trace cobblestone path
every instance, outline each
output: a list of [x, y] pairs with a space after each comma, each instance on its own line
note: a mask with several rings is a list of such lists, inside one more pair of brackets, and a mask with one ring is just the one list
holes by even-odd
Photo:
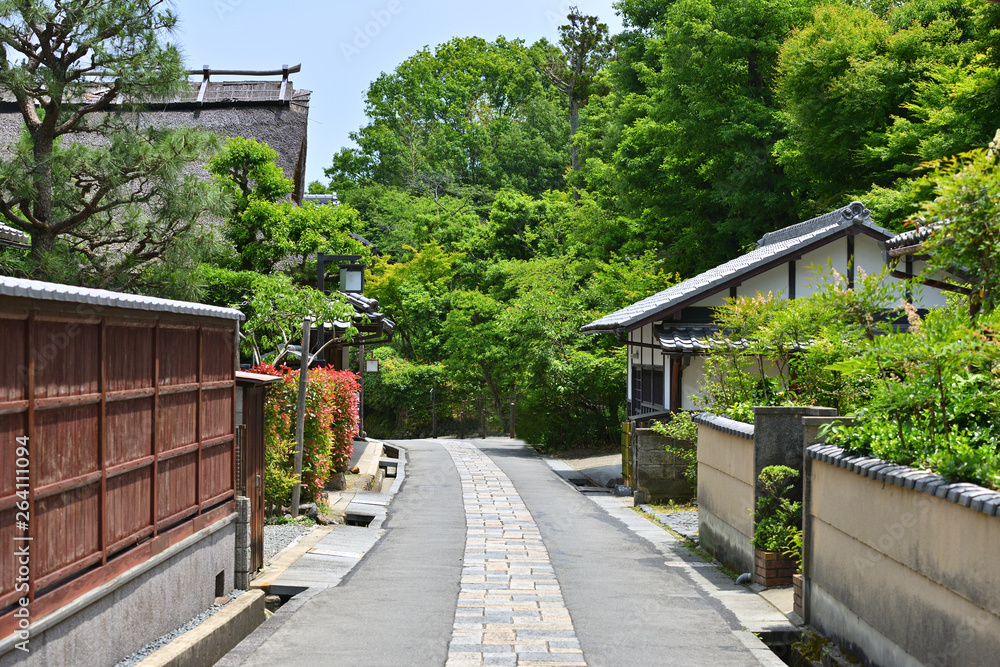
[[450, 443], [445, 446], [455, 463], [461, 478], [467, 525], [467, 534], [460, 592], [446, 667], [538, 665], [549, 667], [578, 667], [587, 665], [538, 529], [510, 479], [479, 449], [468, 443]]

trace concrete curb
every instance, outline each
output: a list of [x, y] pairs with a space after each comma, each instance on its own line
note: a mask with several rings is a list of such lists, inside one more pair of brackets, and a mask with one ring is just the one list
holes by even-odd
[[309, 532], [302, 536], [302, 538], [286, 547], [275, 556], [272, 560], [250, 584], [251, 589], [260, 589], [268, 593], [271, 584], [300, 558], [334, 530], [336, 526], [316, 526]]
[[379, 462], [382, 457], [384, 449], [384, 443], [380, 441], [369, 438], [368, 441], [370, 445], [362, 456], [358, 463], [359, 474], [367, 474], [374, 478], [377, 474], [379, 469]]
[[140, 662], [138, 667], [185, 667], [191, 665], [211, 665], [215, 663], [256, 629], [265, 620], [264, 591], [252, 590], [234, 599], [206, 621], [175, 639]]

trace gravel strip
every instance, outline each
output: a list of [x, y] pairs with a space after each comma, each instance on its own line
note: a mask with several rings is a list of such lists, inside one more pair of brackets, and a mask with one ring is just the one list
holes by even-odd
[[658, 512], [648, 505], [643, 504], [639, 507], [644, 511], [655, 516], [658, 520], [686, 538], [697, 542], [699, 526], [697, 509], [693, 510], [670, 512]]
[[266, 566], [274, 557], [279, 552], [287, 546], [301, 538], [301, 536], [310, 531], [312, 527], [293, 523], [286, 524], [264, 525], [264, 562]]
[[[171, 642], [172, 640], [196, 627], [222, 609], [225, 605], [214, 603], [211, 607], [173, 631], [165, 634], [156, 640], [148, 644], [138, 651], [117, 663], [115, 667], [132, 667], [151, 655], [155, 651]], [[234, 590], [228, 596], [231, 600], [246, 592], [241, 590]]]

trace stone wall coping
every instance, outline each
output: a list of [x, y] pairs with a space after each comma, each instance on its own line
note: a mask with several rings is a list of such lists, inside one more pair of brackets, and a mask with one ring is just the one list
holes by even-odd
[[806, 448], [806, 453], [810, 458], [851, 471], [878, 482], [894, 485], [935, 496], [985, 514], [991, 516], [1000, 517], [1000, 492], [990, 490], [976, 484], [956, 482], [949, 482], [940, 475], [906, 466], [890, 463], [874, 457], [847, 454], [840, 447], [817, 443]]
[[707, 426], [721, 432], [746, 439], [752, 440], [754, 437], [754, 426], [746, 423], [730, 419], [722, 416], [707, 412], [701, 412], [693, 415], [692, 419], [695, 423]]
[[833, 408], [814, 406], [755, 406], [753, 409], [755, 415], [795, 415], [819, 417], [826, 417], [837, 416], [837, 410]]

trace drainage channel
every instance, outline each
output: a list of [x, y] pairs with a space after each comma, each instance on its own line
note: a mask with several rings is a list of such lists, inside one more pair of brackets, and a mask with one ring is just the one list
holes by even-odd
[[606, 495], [611, 494], [611, 490], [597, 485], [589, 478], [577, 476], [563, 476], [564, 479], [573, 485], [582, 493], [587, 495], [602, 494]]
[[775, 631], [773, 632], [761, 632], [757, 634], [761, 640], [781, 661], [787, 665], [800, 664], [793, 661], [793, 653], [792, 644], [799, 642], [802, 637], [801, 631]]

